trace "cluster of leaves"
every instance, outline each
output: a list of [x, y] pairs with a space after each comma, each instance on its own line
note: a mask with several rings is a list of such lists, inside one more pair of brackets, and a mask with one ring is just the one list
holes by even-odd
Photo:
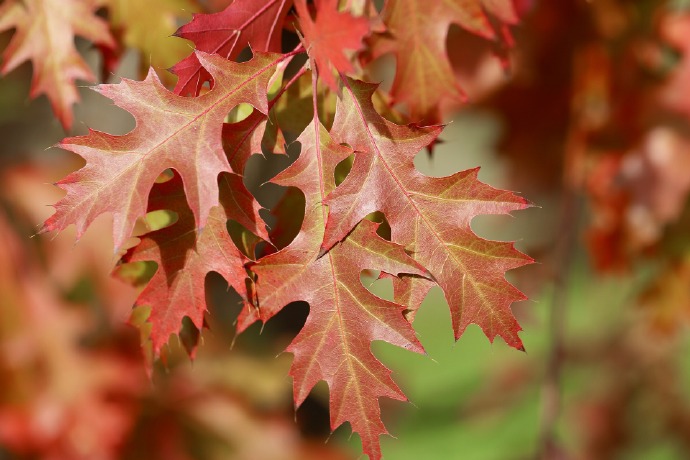
[[[362, 435], [369, 453], [375, 456], [380, 425], [377, 397], [405, 398], [368, 349], [374, 338], [422, 352], [409, 325], [429, 287], [440, 284], [452, 309], [456, 336], [472, 321], [519, 348], [518, 328], [506, 305], [520, 297], [502, 278], [504, 271], [527, 261], [505, 244], [486, 242], [473, 236], [467, 224], [474, 215], [513, 210], [527, 203], [481, 185], [470, 171], [441, 179], [424, 178], [411, 165], [417, 151], [433, 146], [448, 112], [468, 95], [506, 121], [499, 151], [507, 158], [513, 187], [545, 206], [539, 218], [547, 219], [551, 197], [575, 198], [575, 206], [565, 207], [560, 234], [548, 240], [548, 223], [535, 232], [535, 242], [546, 250], [540, 284], [558, 277], [562, 287], [573, 279], [561, 254], [547, 255], [587, 220], [585, 237], [593, 267], [600, 272], [643, 272], [625, 292], [626, 300], [601, 301], [600, 292], [579, 287], [577, 295], [600, 299], [596, 328], [571, 325], [558, 356], [572, 368], [589, 367], [603, 377], [579, 388], [561, 417], [578, 425], [562, 427], [562, 448], [593, 459], [628, 454], [646, 442], [631, 419], [654, 419], [679, 446], [688, 440], [687, 404], [681, 403], [682, 383], [677, 344], [690, 317], [690, 280], [688, 182], [688, 2], [655, 0], [547, 1], [388, 1], [382, 12], [368, 0], [313, 1], [169, 0], [4, 0], [0, 6], [0, 29], [16, 29], [3, 57], [3, 74], [29, 59], [35, 68], [32, 96], [45, 92], [65, 128], [71, 125], [76, 79], [96, 80], [73, 46], [75, 36], [87, 39], [103, 53], [103, 80], [127, 48], [140, 49], [144, 66], [171, 67], [179, 79], [168, 72], [151, 73], [145, 81], [102, 86], [100, 91], [137, 117], [137, 129], [123, 137], [96, 133], [63, 141], [64, 147], [87, 157], [87, 166], [63, 182], [69, 194], [43, 229], [61, 229], [76, 222], [80, 235], [101, 213], [114, 214], [120, 276], [136, 276], [146, 287], [139, 297], [152, 354], [168, 354], [167, 339], [192, 317], [195, 326], [181, 331], [181, 340], [194, 354], [200, 326], [211, 323], [203, 285], [209, 272], [216, 271], [244, 297], [237, 330], [267, 320], [295, 299], [310, 302], [310, 320], [290, 348], [294, 355], [295, 400], [299, 404], [316, 380], [328, 380], [333, 400], [333, 427], [348, 419]], [[0, 438], [13, 449], [35, 453], [46, 441], [88, 425], [100, 436], [89, 408], [69, 398], [76, 422], [52, 438], [29, 429], [41, 417], [40, 404], [0, 414]], [[98, 354], [77, 361], [107, 376], [101, 382], [73, 366], [67, 371], [90, 381], [83, 393], [114, 422], [125, 418], [99, 402], [121, 362]], [[483, 408], [504, 405], [495, 395], [523, 401], [542, 380], [541, 368], [520, 385], [498, 376], [466, 404]], [[5, 253], [3, 292], [20, 304], [2, 311], [30, 311], [53, 298], [24, 298], [34, 285], [49, 290], [48, 281], [19, 279], [7, 269], [30, 256]], [[378, 300], [358, 281], [361, 269], [377, 269], [395, 285], [395, 303]], [[396, 57], [395, 77], [390, 92], [354, 79], [378, 81], [377, 65], [388, 56]], [[189, 55], [190, 43], [169, 37], [187, 16], [183, 12], [205, 11], [178, 32], [200, 52]], [[511, 26], [522, 18], [513, 55]], [[294, 160], [292, 165], [261, 188], [257, 185]], [[518, 360], [505, 373], [526, 372]], [[614, 310], [617, 302], [644, 307]], [[511, 60], [511, 79], [499, 72]], [[580, 431], [576, 449], [566, 438]], [[107, 428], [122, 435], [122, 422]], [[566, 250], [580, 249], [575, 237]], [[529, 358], [542, 364], [538, 349]], [[263, 197], [284, 192], [280, 201]], [[656, 407], [651, 415], [637, 406]], [[48, 329], [37, 323], [36, 335]], [[649, 395], [631, 405], [630, 398]], [[4, 237], [11, 248], [17, 239]]]
[[[438, 124], [452, 104], [463, 99], [445, 49], [446, 34], [452, 23], [491, 41], [502, 56], [513, 41], [508, 27], [518, 22], [513, 0], [485, 0], [432, 2], [389, 0], [379, 13], [372, 1], [302, 0], [236, 0], [219, 13], [197, 15], [176, 34], [194, 43], [196, 50], [171, 68], [178, 78], [174, 91], [168, 91], [152, 68], [143, 81], [128, 80], [95, 88], [135, 117], [136, 127], [122, 137], [92, 130], [85, 136], [64, 139], [58, 146], [84, 157], [87, 165], [57, 183], [66, 193], [40, 232], [58, 231], [75, 224], [79, 238], [99, 215], [112, 214], [114, 246], [123, 264], [155, 262], [155, 272], [135, 303], [150, 309], [148, 335], [154, 356], [159, 356], [170, 336], [178, 333], [186, 316], [199, 331], [204, 325], [206, 275], [217, 271], [245, 300], [236, 325], [239, 333], [256, 321], [266, 322], [292, 301], [307, 301], [311, 309], [305, 326], [290, 345], [295, 405], [300, 405], [319, 380], [329, 384], [332, 429], [349, 421], [370, 458], [380, 458], [379, 436], [387, 432], [380, 418], [379, 397], [406, 400], [386, 369], [371, 352], [371, 341], [381, 340], [418, 352], [424, 352], [410, 323], [429, 288], [439, 285], [449, 305], [456, 339], [473, 323], [478, 324], [492, 342], [497, 335], [514, 348], [524, 349], [510, 304], [525, 297], [504, 279], [506, 271], [532, 262], [509, 243], [481, 239], [470, 228], [471, 219], [480, 214], [504, 214], [530, 206], [525, 199], [479, 182], [476, 169], [434, 179], [416, 171], [413, 158], [421, 151], [432, 148], [443, 128]], [[30, 58], [34, 64], [34, 95], [45, 91], [65, 128], [71, 125], [70, 107], [76, 99], [74, 79], [94, 79], [71, 44], [75, 33], [104, 48], [107, 66], [112, 64], [117, 46], [104, 21], [92, 15], [98, 6], [107, 6], [114, 24], [128, 27], [119, 34], [126, 44], [137, 32], [123, 15], [133, 7], [128, 2], [77, 0], [67, 2], [7, 0], [2, 6], [3, 29], [14, 27], [17, 31], [6, 51], [3, 72]], [[246, 186], [248, 165], [253, 154], [286, 154], [285, 139], [299, 149], [299, 158], [270, 182], [299, 190], [301, 202], [292, 191], [274, 210], [269, 232], [260, 214], [261, 206]], [[397, 59], [395, 78], [390, 93], [357, 78], [367, 79], [367, 62], [392, 52]], [[395, 303], [372, 295], [359, 281], [362, 270], [375, 270], [394, 280]], [[148, 232], [135, 231], [138, 221], [148, 222]], [[37, 28], [54, 32], [49, 38], [37, 32]]]

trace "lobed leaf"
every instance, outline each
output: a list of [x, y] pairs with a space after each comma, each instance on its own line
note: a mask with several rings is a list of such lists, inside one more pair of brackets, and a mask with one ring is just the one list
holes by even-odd
[[114, 243], [117, 251], [131, 234], [136, 219], [144, 215], [149, 192], [156, 178], [165, 169], [172, 168], [180, 174], [184, 183], [184, 189], [198, 228], [205, 227], [211, 207], [218, 204], [218, 174], [232, 171], [222, 145], [223, 121], [229, 110], [241, 103], [248, 103], [265, 114], [268, 110], [266, 86], [282, 56], [274, 54], [258, 54], [249, 62], [238, 64], [216, 56], [197, 52], [197, 56], [216, 81], [213, 91], [195, 98], [188, 98], [177, 95], [164, 88], [152, 69], [144, 81], [138, 82], [125, 79], [118, 85], [101, 85], [97, 89], [135, 117], [137, 125], [131, 132], [122, 136], [116, 136], [92, 130], [88, 135], [64, 139], [58, 146], [78, 154], [87, 160], [86, 166], [62, 179], [58, 185], [67, 191], [67, 195], [55, 205], [56, 211], [44, 224], [40, 232], [60, 230], [73, 223], [77, 225], [77, 237], [81, 236], [90, 223], [101, 214], [111, 212], [114, 219]]
[[305, 325], [287, 350], [295, 355], [290, 373], [294, 380], [294, 396], [296, 407], [302, 403], [316, 383], [324, 379], [329, 385], [332, 430], [347, 421], [362, 438], [364, 452], [374, 459], [380, 458], [379, 436], [387, 432], [381, 420], [378, 399], [383, 396], [399, 400], [407, 399], [390, 377], [390, 371], [375, 358], [370, 349], [372, 340], [382, 340], [418, 352], [424, 351], [410, 324], [403, 316], [404, 306], [377, 298], [362, 285], [359, 276], [364, 269], [381, 270], [389, 274], [409, 273], [423, 276], [427, 274], [398, 245], [382, 239], [376, 233], [376, 224], [364, 220], [339, 244], [319, 258], [325, 220], [324, 197], [335, 188], [334, 170], [337, 164], [349, 155], [349, 150], [334, 143], [323, 126], [316, 120], [311, 123], [297, 140], [303, 145], [299, 159], [272, 181], [278, 184], [297, 187], [305, 193], [305, 217], [300, 232], [290, 245], [275, 253], [261, 259], [250, 268], [257, 274], [258, 308], [245, 310], [239, 320], [240, 331], [257, 319], [266, 321], [291, 302], [301, 300], [309, 302], [310, 312]]
[[138, 245], [130, 249], [121, 260], [126, 263], [145, 261], [154, 261], [158, 266], [154, 275], [136, 301], [135, 306], [151, 306], [151, 312], [147, 321], [151, 324], [150, 338], [155, 356], [159, 355], [161, 349], [171, 335], [180, 332], [184, 316], [188, 316], [197, 328], [201, 330], [206, 309], [205, 292], [205, 277], [211, 270], [219, 273], [241, 295], [246, 298], [244, 291], [246, 275], [244, 264], [249, 261], [235, 246], [227, 230], [227, 221], [234, 220], [260, 236], [268, 238], [258, 213], [259, 206], [244, 186], [240, 176], [233, 174], [223, 174], [220, 178], [220, 206], [213, 207], [210, 212], [207, 227], [202, 231], [196, 230], [194, 217], [185, 198], [181, 178], [177, 175], [169, 181], [154, 186], [149, 201], [148, 212], [164, 209], [175, 212], [179, 219], [171, 226], [143, 235]]
[[[379, 35], [372, 43], [373, 58], [388, 53], [394, 53], [396, 57], [396, 75], [391, 92], [396, 102], [408, 105], [411, 120], [428, 123], [436, 123], [441, 120], [441, 104], [448, 100], [462, 101], [466, 96], [458, 84], [446, 52], [446, 38], [450, 24], [457, 24], [469, 31], [490, 40], [512, 45], [512, 38], [507, 26], [516, 24], [518, 20], [512, 0], [440, 0], [431, 2], [424, 0], [388, 0], [382, 13], [388, 34]], [[494, 26], [489, 16], [499, 19], [499, 27]]]
[[25, 61], [30, 60], [33, 66], [33, 75], [30, 93], [32, 99], [44, 93], [48, 98], [54, 112], [66, 130], [70, 130], [73, 122], [72, 105], [80, 100], [74, 83], [78, 79], [92, 82], [97, 80], [91, 70], [78, 53], [74, 44], [75, 36], [82, 36], [95, 44], [110, 48], [116, 47], [106, 22], [94, 15], [94, 8], [88, 0], [6, 0], [0, 7], [0, 32], [13, 28], [17, 30], [3, 54], [3, 62], [0, 72], [4, 75], [16, 68]]
[[384, 213], [391, 227], [393, 241], [403, 245], [408, 253], [430, 273], [442, 289], [449, 304], [456, 338], [460, 336], [470, 323], [478, 324], [492, 342], [497, 334], [514, 348], [523, 349], [518, 333], [521, 329], [509, 307], [513, 302], [525, 299], [524, 295], [505, 280], [505, 271], [531, 263], [532, 259], [517, 251], [511, 243], [484, 240], [474, 234], [470, 227], [471, 220], [479, 214], [504, 214], [531, 206], [526, 200], [509, 192], [495, 189], [477, 180], [477, 169], [460, 172], [444, 178], [430, 178], [415, 170], [413, 159], [418, 152], [435, 140], [441, 130], [440, 126], [423, 127], [395, 125], [376, 113], [371, 98], [377, 86], [350, 79], [344, 81], [343, 97], [338, 102], [332, 134], [336, 142], [349, 144], [356, 151], [354, 164], [346, 179], [324, 202], [330, 210], [323, 246], [324, 251], [345, 237], [353, 226], [371, 212], [380, 211]]
[[305, 0], [298, 0], [295, 4], [299, 17], [299, 22], [304, 38], [305, 46], [309, 54], [314, 60], [319, 71], [319, 75], [331, 89], [336, 90], [337, 85], [332, 68], [339, 72], [347, 73], [353, 70], [353, 66], [343, 50], [360, 50], [363, 38], [369, 34], [369, 19], [362, 17], [355, 17], [348, 12], [338, 12], [338, 0], [316, 0], [316, 19], [312, 19], [306, 4]]

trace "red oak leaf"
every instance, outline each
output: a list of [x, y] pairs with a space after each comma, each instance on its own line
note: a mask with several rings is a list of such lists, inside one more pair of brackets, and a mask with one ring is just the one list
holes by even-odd
[[258, 214], [259, 205], [245, 188], [239, 175], [223, 174], [220, 178], [220, 205], [211, 209], [207, 226], [200, 232], [195, 230], [195, 220], [185, 198], [181, 179], [177, 175], [168, 182], [158, 184], [151, 190], [148, 212], [164, 209], [176, 212], [179, 219], [171, 226], [143, 235], [138, 245], [128, 251], [123, 258], [123, 262], [154, 261], [158, 266], [156, 273], [136, 301], [136, 306], [151, 306], [151, 312], [148, 320], [152, 327], [150, 337], [156, 357], [170, 335], [179, 333], [184, 316], [189, 317], [198, 329], [202, 329], [204, 313], [207, 309], [205, 298], [205, 277], [211, 270], [219, 273], [239, 294], [244, 295], [246, 272], [243, 265], [249, 261], [235, 246], [226, 228], [228, 220], [234, 220], [258, 235], [269, 238]]
[[363, 38], [369, 33], [369, 19], [362, 17], [355, 17], [347, 12], [338, 12], [338, 0], [316, 0], [316, 19], [312, 20], [310, 13], [304, 0], [298, 0], [295, 4], [299, 17], [299, 21], [307, 51], [314, 60], [320, 75], [328, 86], [335, 91], [338, 87], [331, 69], [331, 65], [339, 72], [347, 73], [353, 70], [352, 64], [343, 51], [347, 50], [357, 50], [361, 47]]
[[[236, 0], [223, 11], [211, 14], [194, 14], [192, 21], [180, 28], [174, 35], [194, 42], [197, 50], [219, 55], [233, 61], [248, 44], [255, 51], [281, 51], [281, 27], [293, 0]], [[182, 95], [198, 95], [204, 83], [210, 81], [212, 77], [200, 63], [196, 54], [192, 54], [171, 68], [179, 78], [174, 91]]]
[[65, 129], [69, 131], [73, 122], [72, 105], [79, 100], [74, 80], [97, 81], [95, 76], [74, 47], [75, 35], [83, 37], [98, 45], [113, 49], [116, 45], [109, 32], [107, 23], [93, 14], [95, 9], [90, 2], [85, 0], [6, 0], [0, 7], [0, 31], [16, 28], [16, 32], [3, 55], [3, 63], [0, 71], [3, 75], [11, 71], [27, 60], [31, 60], [33, 67], [33, 76], [30, 95], [33, 99], [41, 94], [46, 94], [56, 115]]
[[[518, 23], [512, 0], [441, 0], [437, 1], [417, 0], [389, 0], [382, 13], [389, 34], [377, 37], [373, 43], [373, 57], [393, 52], [398, 60], [392, 94], [396, 101], [407, 105], [412, 119], [420, 122], [435, 123], [441, 120], [440, 103], [450, 100], [462, 101], [465, 96], [457, 82], [446, 52], [446, 41], [448, 29], [451, 24], [457, 24], [469, 31], [490, 40], [502, 43], [504, 47], [512, 46], [512, 38], [507, 26]], [[499, 30], [493, 25], [489, 14], [500, 22]]]
[[206, 224], [210, 208], [218, 204], [217, 174], [231, 171], [221, 140], [223, 121], [229, 111], [240, 103], [249, 103], [261, 112], [268, 113], [266, 87], [276, 65], [284, 58], [274, 54], [258, 54], [249, 62], [238, 64], [214, 55], [196, 54], [216, 81], [213, 91], [196, 98], [178, 96], [164, 88], [152, 69], [144, 82], [124, 79], [119, 85], [100, 85], [97, 90], [134, 115], [138, 125], [129, 133], [119, 137], [92, 130], [89, 135], [65, 139], [58, 146], [78, 154], [86, 159], [86, 166], [62, 179], [58, 185], [67, 191], [67, 195], [55, 205], [56, 211], [44, 224], [41, 232], [63, 229], [73, 223], [77, 225], [77, 237], [81, 236], [90, 223], [102, 213], [111, 212], [114, 217], [113, 235], [116, 249], [130, 236], [136, 219], [144, 215], [149, 192], [157, 176], [167, 168], [174, 168], [182, 177], [186, 195], [199, 229]]
[[382, 211], [391, 225], [392, 241], [402, 244], [415, 260], [428, 270], [443, 290], [450, 307], [456, 339], [472, 323], [478, 324], [492, 342], [497, 334], [514, 348], [523, 349], [518, 333], [521, 329], [510, 309], [512, 302], [525, 299], [524, 295], [505, 280], [505, 271], [531, 263], [532, 259], [517, 251], [511, 243], [484, 240], [472, 232], [470, 222], [476, 216], [482, 214], [504, 214], [530, 206], [526, 200], [509, 192], [495, 189], [477, 180], [478, 168], [439, 178], [426, 177], [414, 168], [413, 159], [418, 152], [436, 139], [442, 127], [399, 126], [386, 120], [377, 113], [370, 99], [377, 86], [349, 79], [344, 82], [342, 99], [338, 101], [332, 135], [337, 142], [349, 144], [356, 152], [354, 164], [345, 181], [324, 201], [330, 211], [323, 246], [326, 250], [347, 235], [351, 228], [372, 211]]
[[260, 260], [252, 269], [257, 275], [258, 309], [244, 311], [238, 326], [241, 330], [257, 318], [266, 321], [290, 302], [300, 300], [309, 302], [310, 312], [306, 324], [287, 350], [295, 355], [290, 373], [294, 380], [294, 396], [296, 407], [301, 404], [318, 381], [325, 380], [330, 387], [331, 428], [335, 429], [347, 420], [362, 439], [364, 452], [374, 459], [381, 458], [379, 435], [387, 433], [380, 418], [379, 398], [383, 396], [399, 400], [407, 400], [390, 376], [390, 371], [374, 357], [370, 349], [372, 340], [382, 340], [418, 352], [423, 351], [410, 324], [403, 317], [404, 307], [374, 296], [361, 283], [359, 276], [363, 269], [377, 269], [391, 274], [408, 273], [424, 276], [425, 272], [400, 247], [376, 235], [376, 224], [365, 220], [330, 251], [319, 258], [319, 250], [324, 230], [325, 209], [322, 205], [323, 198], [335, 187], [334, 172], [336, 164], [349, 155], [350, 150], [333, 143], [324, 127], [314, 120], [298, 139], [302, 146], [302, 151], [297, 161], [272, 181], [280, 185], [299, 187], [305, 194], [305, 218], [300, 232], [289, 246]]

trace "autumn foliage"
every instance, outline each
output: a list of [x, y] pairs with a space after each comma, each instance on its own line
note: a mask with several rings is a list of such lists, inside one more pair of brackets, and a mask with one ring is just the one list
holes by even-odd
[[[433, 146], [443, 127], [420, 127], [419, 122], [439, 122], [442, 117], [441, 101], [459, 96], [443, 46], [444, 36], [437, 32], [455, 22], [490, 39], [498, 39], [486, 14], [501, 17], [500, 44], [510, 37], [507, 24], [518, 21], [511, 2], [455, 4], [414, 17], [424, 20], [408, 32], [433, 39], [418, 41], [397, 31], [414, 2], [389, 2], [380, 15], [368, 2], [353, 2], [340, 10], [338, 1], [296, 2], [291, 22], [301, 42], [293, 52], [282, 54], [281, 34], [292, 2], [237, 0], [219, 13], [197, 15], [176, 34], [193, 42], [197, 50], [171, 68], [179, 79], [174, 91], [167, 90], [152, 69], [142, 82], [127, 80], [96, 89], [135, 117], [136, 128], [122, 137], [92, 130], [87, 136], [64, 139], [58, 146], [84, 157], [87, 165], [57, 183], [68, 194], [55, 205], [56, 213], [47, 220], [40, 232], [57, 231], [76, 224], [78, 238], [103, 212], [112, 214], [115, 252], [125, 248], [138, 220], [157, 210], [176, 214], [172, 225], [145, 234], [123, 256], [122, 263], [154, 261], [157, 269], [135, 304], [149, 307], [150, 339], [154, 356], [158, 356], [171, 335], [178, 333], [186, 316], [198, 330], [204, 326], [206, 274], [214, 270], [247, 300], [237, 324], [240, 331], [255, 321], [267, 321], [292, 301], [307, 301], [311, 309], [306, 325], [287, 350], [295, 355], [292, 370], [296, 406], [300, 405], [318, 380], [330, 384], [332, 430], [347, 421], [362, 438], [364, 452], [372, 458], [380, 458], [379, 436], [386, 432], [379, 415], [378, 398], [406, 399], [369, 348], [372, 341], [383, 340], [414, 351], [424, 352], [408, 320], [420, 301], [433, 283], [441, 286], [450, 305], [456, 338], [472, 323], [480, 325], [491, 341], [498, 335], [514, 348], [523, 349], [510, 304], [525, 297], [504, 280], [505, 271], [531, 262], [510, 244], [479, 239], [469, 227], [476, 215], [506, 213], [529, 206], [525, 199], [480, 183], [474, 170], [435, 180], [415, 171], [414, 155]], [[260, 207], [242, 183], [247, 156], [262, 152], [248, 142], [260, 138], [277, 114], [309, 120], [303, 106], [292, 104], [289, 86], [311, 80], [312, 118], [300, 134], [274, 125], [280, 136], [297, 136], [301, 158], [272, 182], [298, 188], [305, 196], [304, 220], [294, 240], [284, 247], [272, 241], [258, 211]], [[372, 57], [390, 52], [399, 54], [397, 77], [390, 95], [353, 77], [367, 78], [353, 60], [364, 48], [365, 37]], [[85, 35], [83, 23], [101, 26], [86, 37], [113, 49], [115, 45], [102, 20], [88, 22], [83, 17], [94, 9], [85, 2], [71, 2], [59, 35], [69, 42], [75, 33]], [[48, 93], [65, 127], [71, 126], [70, 107], [75, 100], [73, 81], [43, 81], [43, 71], [36, 65], [37, 90]], [[396, 276], [398, 303], [384, 302], [361, 286], [359, 273], [368, 269]], [[41, 54], [38, 35], [24, 30], [37, 24], [19, 16], [32, 14], [23, 3], [7, 2], [18, 19], [7, 24], [20, 30], [12, 42]], [[397, 100], [408, 105], [411, 124], [402, 125], [387, 121], [374, 106], [373, 98]], [[253, 245], [243, 254], [233, 241], [226, 224], [232, 219], [265, 243], [260, 251]], [[251, 126], [225, 122], [229, 112], [242, 104], [251, 106]], [[366, 217], [375, 212], [382, 212], [390, 231], [389, 239], [381, 238]], [[337, 165], [354, 153], [350, 172], [339, 187], [334, 183]], [[399, 49], [428, 46], [404, 56], [428, 56], [433, 62], [406, 62]], [[57, 19], [51, 3], [32, 4], [48, 22]], [[48, 73], [93, 80], [91, 73], [72, 74], [66, 63]], [[22, 59], [12, 44], [7, 53], [9, 63]], [[234, 62], [248, 45], [252, 57], [243, 63]], [[442, 67], [434, 74], [420, 74], [407, 69], [436, 69], [435, 61]], [[170, 169], [175, 176], [163, 183], [157, 178]], [[324, 84], [319, 101], [319, 80]]]
[[[508, 122], [502, 142], [516, 187], [537, 194], [557, 189], [563, 200], [562, 242], [554, 243], [556, 260], [546, 260], [558, 283], [571, 260], [582, 200], [595, 211], [585, 233], [594, 264], [601, 272], [626, 270], [639, 258], [659, 250], [669, 262], [663, 277], [650, 281], [640, 300], [665, 306], [651, 314], [655, 330], [676, 330], [680, 309], [666, 294], [681, 291], [689, 276], [687, 258], [661, 249], [674, 235], [665, 229], [681, 219], [690, 183], [682, 173], [689, 164], [680, 150], [690, 145], [683, 127], [689, 112], [685, 91], [687, 19], [658, 8], [659, 19], [641, 25], [625, 3], [609, 0], [587, 11], [575, 1], [562, 3], [503, 0], [313, 0], [242, 0], [211, 2], [184, 0], [5, 0], [0, 6], [0, 30], [14, 30], [1, 62], [3, 76], [29, 60], [33, 71], [30, 98], [45, 95], [64, 130], [73, 128], [73, 105], [79, 101], [76, 81], [98, 81], [75, 47], [75, 37], [86, 39], [100, 51], [102, 79], [115, 70], [127, 49], [137, 48], [152, 66], [142, 66], [142, 79], [97, 85], [93, 89], [133, 116], [135, 127], [122, 136], [91, 129], [84, 135], [63, 138], [56, 146], [80, 156], [86, 163], [56, 183], [64, 193], [37, 232], [55, 234], [74, 226], [79, 240], [101, 215], [111, 216], [115, 277], [139, 288], [131, 291], [132, 322], [140, 325], [145, 359], [118, 356], [89, 378], [90, 385], [110, 395], [109, 377], [167, 360], [170, 337], [177, 336], [193, 359], [203, 330], [209, 326], [208, 277], [217, 274], [242, 298], [234, 328], [240, 334], [256, 323], [266, 323], [296, 301], [309, 304], [307, 320], [286, 349], [292, 357], [293, 402], [298, 408], [321, 380], [328, 384], [331, 431], [348, 422], [371, 460], [381, 458], [380, 436], [388, 433], [381, 416], [380, 399], [408, 400], [386, 367], [372, 352], [372, 342], [383, 341], [416, 353], [426, 353], [412, 324], [430, 289], [441, 288], [456, 341], [474, 323], [492, 343], [497, 337], [516, 350], [525, 351], [513, 305], [527, 296], [505, 279], [507, 272], [534, 262], [509, 242], [480, 238], [471, 227], [476, 216], [506, 215], [533, 206], [524, 196], [482, 183], [475, 168], [440, 177], [425, 176], [415, 165], [417, 155], [434, 155], [452, 113], [474, 96], [479, 107], [498, 111]], [[361, 282], [363, 273], [392, 281], [393, 300], [379, 298]], [[139, 377], [131, 387], [119, 386], [117, 397], [137, 406], [146, 385]], [[681, 59], [672, 70], [665, 69], [662, 55], [665, 49], [680, 48]], [[482, 94], [481, 67], [501, 69]], [[627, 27], [639, 36], [619, 46], [616, 27]], [[582, 30], [557, 29], [570, 18], [589, 24]], [[127, 432], [127, 414], [103, 407]], [[523, 75], [516, 54], [540, 71]], [[543, 455], [557, 455], [546, 429]], [[382, 64], [388, 58], [390, 79], [379, 84]], [[260, 190], [273, 186], [275, 198], [268, 205]], [[187, 23], [178, 19], [184, 12], [197, 11]], [[543, 147], [558, 151], [543, 159]], [[32, 315], [39, 304], [28, 299]]]

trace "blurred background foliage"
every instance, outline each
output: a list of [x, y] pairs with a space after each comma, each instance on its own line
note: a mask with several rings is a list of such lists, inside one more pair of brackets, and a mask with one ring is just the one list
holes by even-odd
[[[690, 314], [690, 210], [686, 201], [690, 186], [690, 1], [637, 0], [520, 0], [521, 20], [507, 73], [486, 43], [455, 27], [450, 30], [447, 46], [458, 77], [472, 101], [453, 116], [432, 156], [420, 152], [415, 164], [425, 173], [439, 176], [481, 165], [480, 179], [494, 186], [519, 191], [538, 206], [512, 217], [479, 217], [472, 226], [483, 237], [513, 240], [540, 263], [509, 274], [509, 278], [532, 299], [515, 306], [527, 352], [519, 353], [499, 341], [491, 345], [475, 326], [454, 344], [447, 308], [440, 292], [433, 289], [413, 323], [429, 356], [420, 356], [380, 343], [373, 350], [390, 367], [412, 404], [382, 401], [384, 421], [396, 438], [383, 439], [384, 457], [392, 459], [690, 459], [690, 345], [686, 328]], [[292, 305], [261, 329], [257, 325], [238, 338], [231, 337], [239, 302], [219, 275], [207, 278], [207, 294], [211, 308], [193, 364], [175, 339], [149, 380], [137, 330], [126, 323], [139, 289], [111, 276], [114, 261], [108, 218], [101, 218], [75, 246], [74, 231], [31, 237], [61, 193], [51, 184], [84, 163], [77, 157], [50, 147], [66, 135], [44, 98], [28, 100], [32, 66], [26, 64], [0, 79], [0, 332], [0, 459], [355, 459], [359, 448], [346, 427], [329, 434], [326, 386], [319, 385], [295, 415], [291, 398], [290, 355], [280, 353], [305, 321], [308, 305]], [[190, 51], [181, 40], [167, 37], [195, 11], [219, 11], [230, 1], [157, 0], [150, 5], [169, 13], [169, 21], [155, 28], [155, 38], [141, 38], [132, 18], [110, 11], [115, 36], [125, 45], [117, 55], [102, 55], [87, 42], [77, 41], [81, 54], [111, 82], [122, 76], [138, 79], [151, 62], [160, 74]], [[81, 87], [72, 134], [84, 134], [88, 127], [122, 135], [132, 128], [134, 120], [97, 94]], [[376, 295], [391, 298], [391, 282], [366, 272], [361, 279]], [[371, 79], [385, 74], [390, 65], [383, 60], [365, 69]], [[0, 48], [6, 47], [12, 32], [0, 34]]]

